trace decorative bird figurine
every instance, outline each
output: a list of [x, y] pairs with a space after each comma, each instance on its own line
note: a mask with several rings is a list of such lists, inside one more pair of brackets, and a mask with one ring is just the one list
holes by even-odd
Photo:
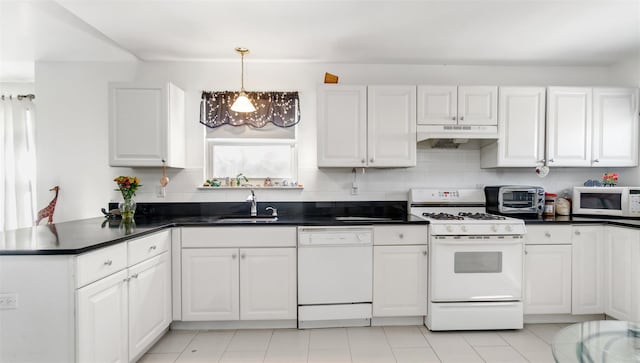
[[55, 191], [55, 195], [53, 199], [48, 205], [48, 206], [40, 210], [37, 215], [37, 219], [34, 224], [38, 225], [43, 218], [48, 217], [48, 223], [51, 224], [53, 223], [53, 216], [59, 192], [59, 186], [54, 186], [54, 187], [49, 190], [51, 191]]

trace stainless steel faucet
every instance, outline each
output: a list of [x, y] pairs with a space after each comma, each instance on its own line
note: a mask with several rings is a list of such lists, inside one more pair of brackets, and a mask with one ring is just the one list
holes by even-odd
[[246, 200], [250, 202], [251, 202], [251, 206], [250, 215], [253, 217], [257, 216], [257, 202], [255, 194], [253, 189], [252, 188], [251, 193], [247, 198]]

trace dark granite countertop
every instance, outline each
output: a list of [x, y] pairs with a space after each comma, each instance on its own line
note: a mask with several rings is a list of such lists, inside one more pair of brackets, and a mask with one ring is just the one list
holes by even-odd
[[[214, 210], [206, 210], [210, 215], [184, 215], [184, 207], [182, 212], [166, 213], [161, 217], [136, 215], [135, 225], [123, 225], [119, 219], [95, 218], [66, 222], [8, 231], [0, 234], [0, 255], [74, 255], [110, 245], [158, 231], [165, 228], [178, 227], [214, 226], [219, 227], [284, 226], [312, 225], [345, 226], [383, 224], [428, 224], [423, 219], [407, 214], [404, 208], [395, 209], [396, 204], [385, 202], [357, 203], [341, 203], [323, 203], [315, 209], [309, 206], [290, 208], [283, 204], [279, 206], [282, 213], [275, 221], [258, 223], [230, 222], [220, 223], [221, 215]], [[340, 220], [335, 218], [341, 216], [370, 217], [372, 220]], [[231, 216], [250, 217], [246, 214], [231, 214]], [[187, 209], [191, 212], [195, 206], [189, 205]], [[235, 208], [224, 210], [238, 213]], [[155, 205], [156, 210], [163, 209]], [[366, 204], [368, 209], [362, 209]]]
[[557, 216], [553, 217], [523, 218], [525, 224], [535, 225], [533, 224], [608, 224], [629, 227], [640, 227], [640, 219], [630, 218], [621, 218], [592, 216]]

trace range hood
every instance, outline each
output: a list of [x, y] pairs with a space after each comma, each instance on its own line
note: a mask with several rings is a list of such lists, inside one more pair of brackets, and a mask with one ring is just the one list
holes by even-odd
[[417, 142], [432, 148], [456, 148], [460, 147], [467, 148], [478, 148], [496, 141], [498, 138], [498, 130], [497, 125], [423, 125], [417, 124]]

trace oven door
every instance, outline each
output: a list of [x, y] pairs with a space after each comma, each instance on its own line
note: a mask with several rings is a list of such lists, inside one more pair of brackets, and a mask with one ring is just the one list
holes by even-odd
[[435, 236], [431, 238], [430, 273], [431, 278], [430, 289], [431, 302], [474, 301], [520, 301], [522, 296], [523, 264], [524, 240], [522, 236]]

